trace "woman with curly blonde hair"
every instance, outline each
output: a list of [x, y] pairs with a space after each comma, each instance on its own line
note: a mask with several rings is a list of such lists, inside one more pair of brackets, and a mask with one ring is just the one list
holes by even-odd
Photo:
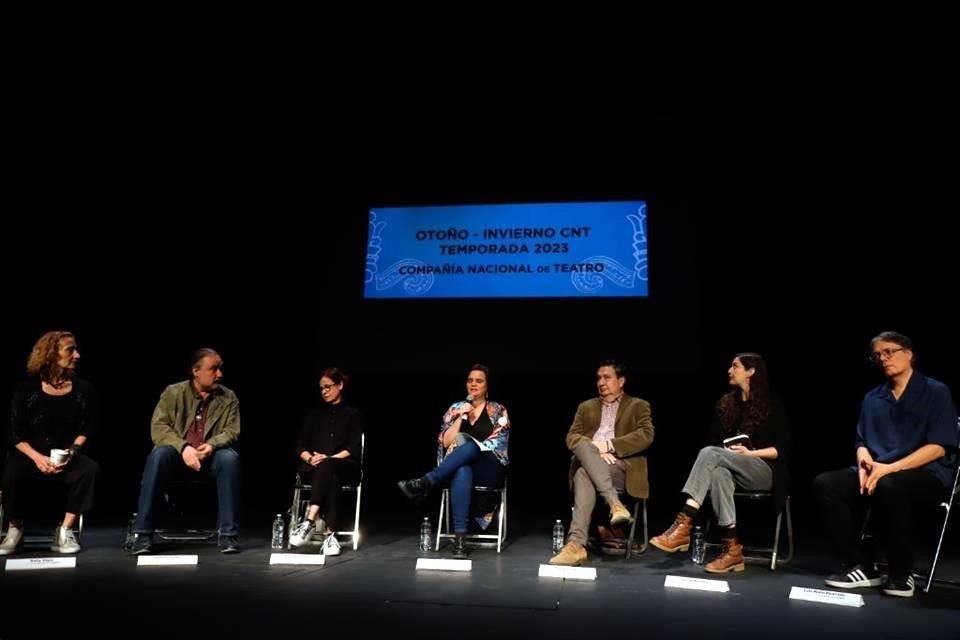
[[52, 331], [41, 336], [34, 345], [27, 362], [28, 379], [18, 386], [13, 396], [10, 418], [12, 449], [9, 453], [3, 481], [3, 505], [11, 520], [7, 534], [0, 548], [0, 555], [12, 554], [17, 550], [23, 539], [24, 494], [30, 483], [59, 483], [66, 486], [66, 510], [63, 520], [56, 528], [51, 549], [61, 553], [75, 553], [81, 550], [72, 530], [80, 514], [87, 512], [93, 505], [95, 476], [98, 470], [98, 464], [81, 451], [97, 423], [97, 403], [93, 385], [74, 376], [80, 355], [74, 335], [67, 331]]

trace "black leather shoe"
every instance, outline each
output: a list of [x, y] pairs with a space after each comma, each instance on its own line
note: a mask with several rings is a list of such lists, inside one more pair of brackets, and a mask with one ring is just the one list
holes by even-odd
[[149, 554], [152, 550], [152, 534], [136, 534], [136, 537], [129, 551], [131, 555]]
[[405, 480], [398, 482], [398, 486], [409, 499], [414, 500], [422, 499], [430, 492], [430, 484], [422, 477], [409, 480]]
[[454, 541], [454, 545], [452, 557], [455, 559], [467, 559], [467, 554], [464, 541], [464, 536], [460, 535], [456, 535]]
[[226, 554], [238, 553], [240, 550], [239, 542], [237, 536], [221, 536], [220, 543], [220, 552]]

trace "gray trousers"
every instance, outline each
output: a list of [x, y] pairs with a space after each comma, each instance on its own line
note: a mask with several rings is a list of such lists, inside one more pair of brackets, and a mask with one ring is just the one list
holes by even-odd
[[730, 527], [736, 525], [736, 514], [733, 496], [736, 486], [755, 491], [770, 490], [773, 484], [773, 475], [770, 466], [762, 459], [731, 451], [719, 446], [707, 446], [700, 451], [682, 491], [691, 498], [701, 505], [709, 492], [718, 523], [722, 527]]
[[622, 460], [618, 459], [615, 464], [609, 464], [601, 458], [599, 451], [590, 442], [580, 442], [573, 451], [576, 469], [573, 475], [574, 506], [568, 541], [584, 545], [587, 541], [587, 534], [598, 492], [610, 506], [618, 502], [617, 489], [624, 490], [626, 466]]

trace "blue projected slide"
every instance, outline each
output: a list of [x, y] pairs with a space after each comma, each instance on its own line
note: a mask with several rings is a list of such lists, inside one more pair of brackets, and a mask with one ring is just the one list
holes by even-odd
[[370, 210], [364, 295], [367, 299], [546, 297], [639, 297], [648, 296], [646, 206], [644, 201], [450, 206], [379, 208]]

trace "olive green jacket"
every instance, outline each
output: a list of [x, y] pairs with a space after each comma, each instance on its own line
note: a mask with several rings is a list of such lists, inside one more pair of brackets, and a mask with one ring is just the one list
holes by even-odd
[[[201, 397], [189, 380], [167, 386], [163, 392], [154, 411], [151, 422], [151, 436], [155, 446], [172, 446], [181, 452], [186, 444], [186, 434], [194, 419]], [[240, 431], [240, 420], [238, 399], [233, 391], [221, 385], [212, 394], [207, 411], [204, 435], [204, 441], [217, 449], [229, 446], [238, 439]]]

